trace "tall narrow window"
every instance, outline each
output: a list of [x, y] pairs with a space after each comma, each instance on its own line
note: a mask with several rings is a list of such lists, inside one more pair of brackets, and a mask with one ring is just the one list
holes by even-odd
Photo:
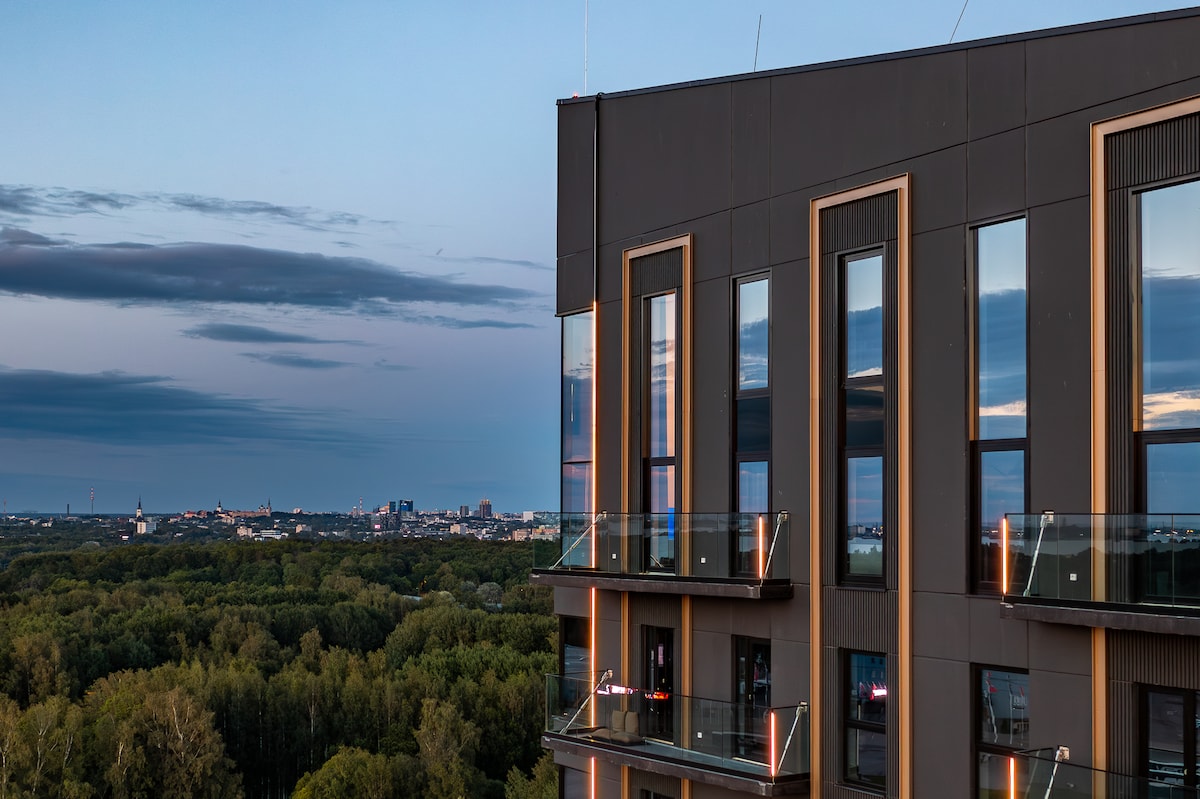
[[976, 722], [977, 788], [976, 795], [982, 799], [1005, 795], [1009, 784], [1008, 759], [1013, 752], [1029, 748], [1030, 736], [1029, 677], [1027, 673], [980, 666], [977, 670], [974, 701]]
[[863, 784], [881, 790], [886, 787], [887, 763], [887, 712], [888, 686], [886, 658], [883, 654], [849, 652], [845, 664], [844, 701], [844, 736], [845, 740], [843, 777], [849, 782]]
[[761, 275], [737, 281], [737, 380], [735, 398], [735, 449], [737, 510], [743, 513], [764, 513], [769, 511], [770, 499], [769, 476], [771, 427], [770, 422], [769, 352], [770, 336], [769, 313], [769, 278]]
[[842, 482], [843, 576], [850, 580], [881, 580], [884, 572], [884, 461], [886, 442], [884, 374], [884, 310], [883, 253], [873, 252], [844, 258], [841, 265], [841, 338]]
[[678, 431], [677, 334], [676, 293], [648, 297], [645, 301], [645, 351], [643, 361], [645, 365], [646, 416], [644, 449], [646, 473], [645, 493], [648, 513], [653, 514], [646, 540], [646, 566], [649, 571], [673, 572], [674, 568], [675, 523], [674, 514], [677, 508], [677, 484], [676, 441]]
[[972, 449], [973, 494], [972, 517], [975, 585], [981, 591], [1001, 591], [1001, 520], [1005, 514], [1026, 512], [1027, 434], [1027, 383], [1026, 308], [1027, 302], [1026, 223], [1022, 218], [980, 227], [974, 231], [973, 285], [974, 289], [974, 381], [976, 401]]
[[1195, 488], [1200, 482], [1200, 317], [1195, 310], [1200, 306], [1200, 180], [1137, 193], [1140, 222], [1140, 340], [1141, 380], [1139, 449], [1143, 466], [1140, 492], [1142, 509], [1149, 513], [1175, 513], [1196, 511]]
[[[563, 317], [562, 338], [561, 412], [562, 418], [561, 440], [562, 458], [561, 489], [562, 533], [564, 552], [568, 551], [579, 534], [586, 530], [592, 512], [593, 452], [594, 315], [591, 311]], [[589, 566], [590, 547], [576, 547], [567, 554], [566, 565]]]

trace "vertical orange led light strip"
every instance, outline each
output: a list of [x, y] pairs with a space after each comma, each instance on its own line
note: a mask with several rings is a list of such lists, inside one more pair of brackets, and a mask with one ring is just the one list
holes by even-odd
[[1014, 757], [1009, 757], [1009, 799], [1017, 799], [1016, 774], [1016, 762]]
[[590, 786], [590, 799], [596, 799], [596, 759], [591, 757], [590, 766], [590, 773], [589, 778]]
[[1009, 541], [1009, 530], [1007, 517], [1002, 517], [1001, 522], [1002, 558], [1002, 572], [1001, 591], [1002, 595], [1007, 595], [1009, 586], [1008, 573]]
[[770, 755], [769, 772], [772, 779], [775, 779], [777, 766], [776, 755], [776, 718], [773, 709], [769, 714], [770, 734], [769, 732], [770, 750]]
[[[590, 634], [589, 647], [590, 671], [593, 680], [597, 679], [596, 656], [596, 587], [590, 587]], [[589, 726], [596, 727], [596, 703], [594, 693], [589, 704]]]
[[760, 514], [758, 517], [758, 573], [760, 581], [765, 578], [765, 540], [764, 517]]

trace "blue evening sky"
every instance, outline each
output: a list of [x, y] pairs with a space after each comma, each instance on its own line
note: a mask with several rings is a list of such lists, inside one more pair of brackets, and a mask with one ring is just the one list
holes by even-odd
[[[556, 99], [584, 91], [584, 2], [279, 2], [7, 1], [2, 6], [0, 165], [0, 491], [6, 510], [85, 511], [94, 486], [97, 512], [131, 511], [140, 495], [151, 513], [224, 506], [338, 510], [412, 497], [419, 508], [473, 506], [486, 495], [499, 511], [558, 507], [558, 324], [554, 317]], [[837, 3], [591, 1], [587, 92], [620, 90], [750, 71], [759, 14], [763, 17], [757, 68], [769, 69], [946, 43], [962, 6], [960, 0]], [[1106, 0], [970, 0], [956, 41], [1180, 7], [1184, 4]]]

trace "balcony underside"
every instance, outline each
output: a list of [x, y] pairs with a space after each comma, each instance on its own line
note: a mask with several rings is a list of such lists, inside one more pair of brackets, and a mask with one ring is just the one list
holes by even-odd
[[739, 581], [735, 579], [721, 580], [713, 578], [647, 575], [633, 576], [581, 570], [535, 570], [530, 575], [531, 584], [560, 587], [589, 588], [593, 587], [605, 590], [742, 599], [790, 599], [794, 593], [793, 585], [787, 579], [762, 581], [754, 580]]
[[1087, 627], [1138, 631], [1154, 633], [1199, 636], [1200, 632], [1200, 608], [1187, 609], [1176, 606], [1146, 604], [1130, 605], [1090, 602], [1074, 604], [1064, 600], [1016, 598], [1008, 596], [1002, 606], [1001, 617]]
[[583, 757], [593, 757], [616, 765], [627, 766], [646, 772], [696, 781], [755, 796], [807, 795], [809, 791], [809, 779], [806, 774], [771, 780], [765, 765], [746, 762], [744, 771], [735, 771], [719, 765], [719, 758], [648, 740], [634, 745], [622, 745], [598, 741], [583, 737], [544, 732], [542, 736], [542, 746], [550, 750]]

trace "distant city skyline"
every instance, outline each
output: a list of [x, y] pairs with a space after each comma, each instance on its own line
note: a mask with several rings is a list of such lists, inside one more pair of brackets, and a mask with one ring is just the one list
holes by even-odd
[[[95, 487], [97, 513], [124, 513], [141, 495], [149, 507], [185, 510], [201, 501], [338, 511], [403, 495], [430, 507], [454, 508], [486, 496], [508, 511], [558, 507], [559, 322], [554, 318], [556, 99], [584, 91], [584, 3], [400, 4], [299, 0], [286, 6], [217, 2], [163, 6], [117, 0], [109, 3], [10, 3], [4, 10], [5, 123], [0, 129], [0, 496], [9, 512], [90, 508], [89, 490]], [[963, 6], [959, 0], [901, 6], [880, 1], [820, 10], [776, 0], [753, 7], [721, 2], [642, 4], [591, 1], [586, 90], [608, 92], [749, 71], [784, 67], [945, 43]], [[963, 15], [956, 41], [1187, 5], [1111, 0], [976, 2]]]

